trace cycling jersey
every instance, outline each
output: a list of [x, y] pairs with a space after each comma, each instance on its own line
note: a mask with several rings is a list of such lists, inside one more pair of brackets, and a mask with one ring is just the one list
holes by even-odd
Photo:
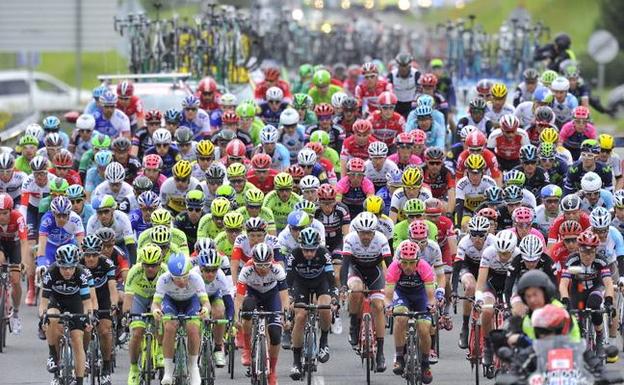
[[[588, 292], [603, 285], [603, 279], [611, 276], [611, 272], [607, 263], [603, 259], [597, 258], [588, 266], [583, 264], [578, 253], [575, 253], [570, 255], [567, 261], [561, 277], [569, 279], [572, 281], [571, 288], [573, 293], [583, 291]], [[577, 269], [580, 268], [580, 272], [572, 274], [569, 269], [573, 267]]]
[[623, 175], [622, 170], [622, 161], [618, 153], [612, 152], [609, 156], [608, 160], [607, 160], [606, 164], [611, 167], [614, 178], [619, 178]]
[[610, 166], [609, 166], [597, 161], [595, 163], [595, 168], [592, 170], [585, 170], [583, 167], [582, 160], [578, 160], [568, 168], [568, 172], [564, 181], [564, 195], [570, 194], [581, 190], [581, 180], [587, 171], [592, 171], [599, 175], [602, 181], [602, 187], [609, 191], [613, 190], [613, 179]]
[[113, 229], [116, 235], [116, 244], [135, 244], [136, 242], [130, 220], [127, 214], [119, 210], [114, 210], [112, 224], [106, 226], [101, 223], [97, 216], [93, 216], [88, 220], [87, 227], [87, 234], [94, 234], [99, 228], [108, 227]]
[[[419, 254], [419, 258], [427, 262], [434, 270], [437, 275], [444, 273], [444, 263], [442, 258], [442, 254], [439, 246], [434, 239], [428, 238], [426, 247], [420, 249]], [[400, 260], [400, 244], [407, 241], [402, 241], [395, 249], [393, 260]]]
[[[485, 148], [481, 153], [486, 163], [487, 170], [488, 170], [491, 177], [495, 179], [501, 177], [501, 174], [496, 156], [493, 152]], [[467, 149], [462, 151], [459, 155], [457, 159], [456, 166], [456, 179], [458, 180], [463, 177], [466, 169], [465, 164], [466, 158], [472, 153]]]
[[131, 224], [132, 229], [136, 238], [138, 239], [141, 233], [151, 227], [152, 223], [144, 220], [141, 209], [135, 209], [131, 210], [128, 216]]
[[[138, 208], [138, 204], [132, 186], [126, 182], [121, 182], [121, 186], [119, 191], [115, 193], [110, 186], [109, 182], [105, 180], [101, 183], [93, 190], [92, 195], [92, 199], [97, 198], [101, 199], [105, 195], [111, 195], [115, 200], [119, 206], [119, 209], [125, 212]], [[125, 209], [121, 206], [125, 203], [130, 205]]]
[[[300, 246], [299, 240], [294, 238], [290, 230], [290, 226], [286, 226], [278, 235], [278, 241], [281, 248], [281, 252], [284, 256], [289, 255], [292, 251]], [[325, 229], [322, 223], [316, 219], [312, 219], [310, 226], [316, 230], [320, 236], [320, 245], [324, 247], [326, 243], [325, 234]]]
[[345, 176], [339, 180], [335, 187], [337, 195], [337, 199], [341, 200], [349, 209], [351, 216], [354, 217], [358, 214], [363, 211], [363, 204], [367, 196], [374, 195], [375, 192], [373, 184], [369, 179], [365, 177], [362, 179], [361, 186], [357, 187], [351, 186], [349, 177]]
[[490, 120], [497, 125], [501, 117], [507, 114], [512, 114], [516, 111], [513, 106], [508, 104], [504, 104], [499, 111], [495, 111], [492, 103], [490, 102], [487, 106], [484, 118]]
[[498, 253], [495, 245], [491, 245], [484, 249], [482, 254], [479, 267], [489, 269], [486, 284], [487, 282], [488, 287], [494, 291], [494, 294], [499, 294], [503, 293], [508, 272], [510, 266], [516, 256], [520, 255], [520, 251], [517, 247], [513, 250], [512, 255], [507, 261], [502, 261]]
[[[512, 295], [515, 294], [517, 284], [523, 274], [530, 270], [526, 265], [521, 255], [516, 255], [508, 268], [508, 276], [505, 283], [505, 293], [508, 303], [510, 303]], [[543, 253], [538, 260], [535, 269], [543, 272], [548, 276], [555, 287], [558, 287], [558, 283], [556, 280], [556, 275], [554, 272], [554, 262], [547, 254]]]
[[167, 271], [167, 266], [162, 262], [154, 278], [150, 279], [145, 275], [145, 270], [142, 263], [138, 263], [131, 268], [128, 273], [125, 286], [125, 294], [136, 295], [145, 298], [151, 299], [154, 295], [156, 291], [156, 285], [159, 277]]
[[590, 204], [588, 198], [584, 196], [583, 192], [581, 191], [577, 194], [582, 197], [581, 202], [581, 210], [588, 212], [591, 212], [594, 208], [598, 207], [602, 207], [606, 208], [611, 211], [614, 207], [614, 200], [613, 195], [611, 192], [604, 189], [600, 189], [599, 196], [598, 200], [594, 204]]
[[522, 146], [530, 144], [529, 138], [525, 130], [521, 129], [517, 130], [513, 137], [509, 139], [505, 136], [503, 131], [500, 128], [493, 131], [488, 138], [487, 143], [488, 149], [495, 153], [500, 164], [502, 160], [511, 161], [518, 161], [520, 157], [519, 151]]
[[191, 176], [187, 188], [184, 190], [178, 190], [174, 177], [169, 177], [162, 185], [160, 191], [160, 197], [163, 207], [171, 210], [176, 215], [186, 209], [185, 198], [187, 192], [192, 190], [201, 189], [200, 183], [197, 179]]
[[96, 165], [88, 169], [86, 173], [85, 183], [84, 187], [86, 191], [92, 192], [96, 187], [105, 181], [104, 174], [104, 168], [101, 173]]
[[21, 196], [20, 203], [22, 207], [20, 209], [23, 216], [27, 213], [25, 211], [27, 206], [38, 207], [40, 203], [41, 198], [50, 193], [49, 185], [56, 177], [52, 174], [48, 172], [47, 177], [47, 182], [43, 187], [36, 183], [34, 174], [28, 175], [27, 178], [23, 181], [21, 189]]
[[372, 113], [379, 109], [378, 96], [385, 91], [392, 91], [393, 89], [392, 85], [385, 80], [380, 78], [378, 78], [376, 83], [373, 88], [369, 88], [366, 84], [360, 84], [356, 86], [354, 96], [358, 99], [363, 111], [368, 111], [368, 113]]
[[265, 80], [257, 84], [254, 91], [254, 99], [259, 102], [264, 101], [266, 94], [267, 90], [271, 87], [277, 87], [281, 89], [286, 100], [287, 101], [291, 101], [293, 97], [290, 88], [289, 84], [286, 80], [278, 79], [273, 85], [269, 85]]
[[372, 125], [372, 135], [379, 141], [386, 143], [389, 147], [393, 145], [395, 137], [399, 134], [405, 131], [405, 120], [403, 116], [396, 112], [394, 112], [390, 119], [385, 119], [382, 115], [382, 111], [374, 111], [368, 118]]
[[431, 125], [428, 129], [421, 128], [418, 124], [418, 119], [409, 121], [411, 122], [405, 126], [405, 132], [412, 132], [418, 129], [423, 130], [426, 134], [426, 139], [425, 143], [426, 147], [436, 147], [441, 149], [445, 148], [446, 144], [446, 129], [445, 125], [438, 123], [440, 122], [433, 121]]
[[370, 180], [373, 184], [376, 192], [377, 191], [386, 185], [386, 174], [393, 172], [398, 171], [397, 165], [392, 161], [386, 158], [380, 170], [377, 170], [373, 165], [373, 163], [370, 159], [365, 162], [365, 174], [366, 178]]
[[125, 113], [129, 120], [131, 126], [136, 127], [139, 119], [144, 119], [144, 111], [142, 103], [140, 99], [137, 95], [132, 95], [129, 102], [127, 106], [125, 106], [118, 100], [116, 107], [124, 113]]
[[435, 279], [434, 269], [424, 260], [420, 259], [417, 264], [414, 273], [408, 275], [402, 269], [398, 260], [394, 260], [387, 269], [386, 276], [386, 286], [395, 286], [395, 291], [403, 292], [405, 294], [414, 294], [420, 292], [424, 292], [426, 286], [433, 286]]
[[[519, 165], [513, 169], [521, 171], [525, 174], [526, 180], [524, 186], [524, 190], [527, 190], [532, 193], [533, 197], [540, 197], [541, 188], [550, 183], [549, 177], [547, 173], [539, 166], [535, 166], [535, 171], [531, 176], [525, 171], [523, 166]], [[536, 207], [534, 205], [530, 207]]]
[[[413, 100], [415, 99], [420, 73], [417, 69], [410, 67], [409, 72], [406, 77], [399, 76], [398, 68], [394, 68], [388, 75], [388, 82], [392, 84], [394, 93], [397, 97], [398, 103], [409, 103], [410, 108]], [[409, 108], [407, 110], [409, 113]]]
[[318, 87], [314, 86], [308, 91], [308, 95], [311, 97], [314, 105], [317, 105], [322, 103], [331, 104], [331, 100], [334, 94], [338, 92], [342, 92], [343, 91], [342, 87], [334, 84], [330, 84], [325, 92], [321, 93]]
[[315, 255], [311, 260], [304, 257], [302, 249], [298, 247], [292, 250], [292, 252], [286, 259], [286, 267], [287, 279], [291, 288], [293, 283], [296, 279], [311, 280], [315, 280], [320, 278], [324, 274], [328, 275], [327, 280], [331, 282], [333, 287], [334, 278], [333, 273], [334, 271], [330, 253], [322, 246], [318, 248], [317, 247]]
[[457, 253], [454, 261], [461, 261], [463, 266], [479, 266], [484, 251], [489, 245], [494, 245], [497, 239], [495, 235], [488, 233], [483, 245], [482, 249], [477, 249], [474, 245], [472, 240], [469, 234], [464, 235], [458, 244], [457, 249]]
[[456, 200], [463, 200], [463, 208], [471, 213], [475, 211], [480, 204], [485, 201], [485, 190], [490, 187], [496, 186], [496, 182], [491, 177], [484, 175], [478, 185], [474, 186], [469, 180], [468, 176], [463, 177], [457, 182], [456, 191]]
[[187, 118], [184, 113], [182, 113], [179, 122], [179, 126], [185, 126], [191, 129], [195, 140], [199, 140], [203, 139], [211, 134], [210, 116], [207, 112], [202, 109], [198, 109], [195, 117], [192, 121]]
[[16, 158], [15, 163], [15, 170], [21, 171], [29, 175], [33, 172], [30, 166], [30, 160], [25, 157], [24, 155], [21, 155]]
[[150, 147], [145, 153], [145, 155], [157, 154], [157, 155], [161, 156], [162, 161], [162, 165], [161, 172], [165, 177], [172, 177], [172, 169], [174, 165], [177, 161], [181, 160], [181, 156], [178, 149], [175, 145], [170, 145], [167, 153], [163, 156], [158, 153], [155, 147]]
[[[218, 269], [213, 280], [209, 282], [204, 281], [206, 294], [212, 299], [219, 298], [229, 295], [232, 292], [233, 288], [231, 277], [226, 276], [224, 272], [220, 269]], [[194, 267], [192, 271], [200, 274], [200, 270], [199, 267]]]
[[624, 256], [624, 239], [621, 233], [614, 226], [609, 226], [608, 232], [607, 236], [606, 241], [600, 243], [596, 251], [596, 257], [605, 261], [608, 266], [616, 262], [616, 260]]
[[254, 154], [265, 153], [271, 156], [272, 162], [271, 169], [282, 171], [286, 170], [291, 164], [291, 156], [289, 151], [284, 144], [280, 143], [275, 143], [275, 148], [272, 154], [268, 154], [264, 149], [262, 145], [257, 145]]
[[[243, 265], [252, 259], [252, 247], [249, 241], [247, 234], [243, 233], [236, 237], [232, 251], [231, 260], [232, 264], [237, 263]], [[263, 241], [269, 248], [273, 250], [275, 261], [281, 261], [283, 258], [280, 249], [280, 245], [277, 237], [267, 234]]]
[[423, 162], [421, 158], [419, 156], [412, 154], [409, 155], [409, 159], [405, 162], [400, 159], [399, 156], [398, 152], [397, 152], [387, 157], [389, 161], [390, 160], [396, 164], [399, 169], [399, 170], [404, 171], [407, 167], [414, 166], [418, 166], [422, 164]]
[[[267, 231], [272, 233], [276, 233], [276, 226], [274, 216], [272, 212], [268, 207], [262, 206], [260, 209], [259, 217], [263, 219], [267, 222]], [[244, 207], [240, 207], [235, 211], [243, 215], [245, 222], [251, 217], [248, 211], [247, 207], [243, 206]]]
[[329, 130], [321, 128], [318, 124], [306, 126], [305, 133], [306, 137], [306, 141], [309, 141], [310, 137], [314, 132], [319, 131], [324, 131], [328, 134], [330, 139], [329, 143], [329, 147], [330, 147], [337, 151], [341, 151], [345, 137], [344, 129], [336, 124], [332, 124]]
[[586, 123], [584, 128], [579, 132], [575, 127], [574, 122], [571, 121], [564, 124], [561, 128], [559, 135], [559, 143], [563, 145], [567, 150], [569, 150], [574, 160], [578, 159], [580, 155], [580, 149], [582, 142], [588, 139], [597, 139], [597, 132], [595, 126], [590, 123]]
[[462, 128], [468, 125], [476, 126], [482, 133], [486, 135], [487, 138], [490, 134], [494, 128], [493, 123], [489, 120], [484, 117], [478, 122], [475, 122], [470, 115], [461, 118], [457, 123], [457, 132], [461, 131]]
[[452, 267], [453, 263], [454, 256], [450, 252], [449, 238], [456, 241], [456, 234], [454, 228], [453, 222], [448, 218], [444, 216], [439, 216], [436, 226], [437, 228], [437, 243], [440, 247], [442, 254], [443, 261], [448, 267]]
[[553, 224], [559, 213], [558, 212], [553, 216], [549, 216], [545, 209], [544, 203], [535, 208], [535, 217], [533, 222], [541, 232], [546, 237], [550, 228]]
[[350, 263], [356, 267], [363, 268], [370, 268], [378, 266], [382, 261], [391, 257], [391, 251], [386, 237], [380, 231], [375, 231], [374, 237], [368, 246], [363, 245], [357, 233], [358, 232], [351, 232], [344, 237], [343, 254], [343, 258], [350, 257]]
[[560, 158], [557, 155], [553, 164], [551, 168], [547, 169], [542, 166], [548, 174], [550, 182], [559, 186], [563, 186], [563, 183], [568, 170], [568, 164]]
[[292, 191], [286, 203], [279, 198], [276, 190], [275, 190], [268, 193], [265, 197], [263, 206], [270, 209], [274, 216], [277, 232], [281, 231], [286, 227], [288, 215], [294, 210], [294, 206], [303, 199], [297, 194]]
[[11, 171], [11, 176], [9, 180], [5, 183], [0, 177], [0, 193], [7, 193], [13, 200], [15, 204], [19, 204], [20, 200], [18, 199], [22, 192], [22, 188], [24, 181], [28, 178], [27, 174], [21, 171]]
[[[409, 238], [409, 226], [411, 223], [409, 219], [405, 219], [400, 221], [393, 227], [392, 242], [392, 247], [395, 251], [395, 253], [398, 252], [400, 243]], [[428, 230], [428, 238], [435, 240], [438, 235], [438, 230], [435, 224], [430, 221], [425, 219], [424, 221], [427, 226]]]
[[[115, 266], [111, 260], [102, 256], [100, 256], [95, 266], [92, 268], [87, 267], [84, 260], [84, 256], [81, 260], [81, 263], [91, 274], [93, 284], [92, 286], [95, 290], [98, 306], [98, 310], [111, 310], [111, 301], [108, 283], [111, 281], [115, 281]], [[105, 314], [99, 316], [109, 320], [110, 315]]]
[[85, 232], [80, 216], [72, 211], [65, 225], [61, 227], [58, 226], [52, 212], [48, 212], [42, 217], [39, 232], [39, 234], [47, 237], [47, 246], [53, 246], [54, 252], [60, 246], [70, 243], [75, 243], [75, 237], [83, 236]]
[[[559, 228], [564, 221], [566, 220], [563, 214], [560, 214], [554, 221], [548, 233], [548, 244], [553, 243], [559, 240]], [[585, 212], [580, 212], [578, 221], [581, 226], [583, 230], [587, 229], [590, 225], [589, 215]]]
[[49, 300], [53, 303], [67, 306], [73, 303], [79, 304], [79, 307], [82, 311], [82, 301], [90, 299], [90, 289], [91, 279], [90, 274], [87, 269], [80, 265], [76, 267], [74, 273], [69, 279], [65, 279], [61, 273], [58, 265], [52, 264], [43, 277], [42, 297]]
[[266, 125], [272, 125], [278, 128], [281, 113], [288, 107], [288, 104], [284, 102], [280, 103], [280, 104], [277, 110], [273, 110], [267, 101], [259, 103], [260, 111], [259, 116]]
[[356, 157], [364, 160], [368, 160], [368, 149], [369, 145], [377, 140], [371, 135], [368, 138], [367, 142], [363, 145], [357, 143], [355, 135], [352, 135], [346, 139], [343, 144], [342, 149], [340, 152], [340, 157], [344, 162], [348, 162], [352, 158]]
[[433, 197], [442, 200], [446, 200], [448, 192], [454, 190], [456, 187], [456, 182], [451, 170], [446, 167], [446, 165], [442, 165], [438, 174], [434, 176], [430, 173], [426, 164], [422, 167], [423, 173], [423, 182], [429, 187]]
[[[398, 188], [393, 194], [391, 199], [390, 210], [391, 211], [398, 213], [397, 219], [402, 221], [405, 217], [403, 211], [403, 207], [409, 198], [405, 195], [404, 188]], [[432, 197], [432, 193], [427, 187], [423, 185], [420, 189], [418, 194], [415, 198], [425, 201]]]
[[174, 281], [174, 277], [170, 272], [166, 272], [159, 276], [156, 285], [156, 289], [153, 298], [154, 303], [161, 303], [166, 296], [175, 301], [185, 301], [196, 296], [202, 301], [208, 298], [203, 280], [200, 274], [195, 271], [191, 271], [188, 275], [188, 281], [186, 287], [179, 287]]
[[105, 135], [107, 135], [113, 139], [124, 134], [129, 135], [131, 130], [130, 127], [130, 121], [127, 115], [119, 109], [115, 109], [110, 118], [111, 119], [106, 118], [103, 113], [94, 115], [96, 122], [95, 131]]
[[[171, 227], [171, 242], [170, 246], [173, 248], [175, 245], [176, 250], [184, 254], [185, 256], [189, 256], [189, 245], [186, 238], [185, 233], [181, 230], [175, 227]], [[138, 248], [140, 248], [151, 242], [151, 234], [153, 230], [152, 226], [141, 233], [138, 240]], [[203, 237], [199, 235], [199, 229], [198, 232], [198, 238]]]
[[154, 145], [152, 137], [152, 133], [146, 128], [140, 128], [135, 134], [132, 139], [132, 145], [137, 147], [138, 149], [137, 155], [139, 158], [143, 158], [143, 156], [147, 150]]
[[526, 84], [523, 80], [517, 87], [514, 93], [513, 100], [513, 104], [516, 108], [520, 103], [525, 102], [533, 102], [533, 96], [536, 91], [541, 88], [546, 88], [540, 84], [537, 85], [534, 92], [530, 93], [526, 88]]
[[578, 100], [573, 94], [567, 93], [563, 101], [559, 101], [555, 98], [554, 98], [551, 109], [552, 109], [555, 115], [555, 119], [557, 127], [561, 128], [565, 123], [571, 121], [573, 117], [572, 113], [574, 109], [578, 106]]
[[[532, 125], [534, 121], [534, 101], [526, 101], [519, 104], [516, 108], [514, 114], [520, 121], [520, 127], [526, 129]], [[553, 121], [554, 124], [554, 118]]]
[[277, 141], [281, 144], [289, 151], [290, 157], [290, 164], [294, 164], [297, 163], [297, 157], [298, 153], [303, 147], [305, 143], [305, 128], [300, 124], [298, 124], [295, 129], [295, 131], [293, 134], [289, 134], [282, 130]]

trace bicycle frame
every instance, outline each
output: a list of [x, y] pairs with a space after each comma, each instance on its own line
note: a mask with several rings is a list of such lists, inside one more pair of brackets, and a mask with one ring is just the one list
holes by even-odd
[[11, 294], [11, 286], [9, 278], [9, 264], [2, 264], [0, 267], [0, 353], [3, 352], [6, 345], [7, 332], [10, 328], [9, 318], [12, 311], [12, 302], [10, 292]]
[[216, 366], [213, 357], [214, 346], [213, 333], [213, 326], [218, 325], [225, 325], [230, 321], [221, 319], [217, 320], [209, 319], [204, 321], [200, 351], [200, 372], [203, 385], [213, 385], [215, 382]]
[[71, 344], [71, 333], [69, 324], [69, 320], [76, 318], [82, 318], [87, 316], [83, 314], [74, 314], [66, 312], [59, 314], [49, 314], [45, 316], [49, 319], [59, 319], [59, 323], [62, 325], [63, 331], [59, 339], [59, 352], [58, 363], [60, 376], [60, 385], [71, 385], [73, 382], [75, 377], [74, 370], [74, 359]]
[[473, 304], [473, 307], [470, 316], [470, 328], [467, 358], [470, 362], [471, 367], [475, 372], [475, 381], [476, 385], [479, 385], [479, 369], [483, 355], [484, 337], [481, 328], [480, 310], [475, 305], [475, 299], [472, 297], [464, 297], [460, 296], [456, 298], [467, 301]]
[[268, 377], [270, 369], [266, 333], [266, 318], [280, 312], [253, 311], [249, 312], [241, 312], [241, 317], [246, 316], [251, 316], [252, 320], [252, 335], [253, 337], [251, 349], [251, 353], [252, 357], [251, 364], [249, 371], [252, 385], [268, 385]]
[[152, 313], [140, 313], [138, 314], [131, 314], [128, 316], [141, 318], [145, 324], [145, 328], [144, 330], [140, 348], [140, 354], [138, 362], [140, 374], [140, 381], [141, 385], [150, 385], [151, 381], [156, 378], [156, 352], [158, 349], [158, 342], [153, 332], [155, 327], [154, 325]]
[[175, 350], [173, 359], [174, 363], [173, 381], [174, 385], [186, 385], [190, 377], [188, 365], [188, 359], [187, 338], [186, 325], [187, 321], [199, 319], [199, 316], [189, 316], [185, 314], [179, 314], [177, 315], [167, 315], [163, 316], [163, 321], [178, 321], [177, 331], [175, 337]]
[[319, 315], [317, 310], [331, 310], [331, 305], [299, 304], [295, 304], [294, 307], [307, 311], [307, 320], [304, 328], [303, 349], [303, 365], [301, 366], [303, 370], [301, 378], [302, 380], [306, 376], [308, 385], [312, 385], [312, 373], [317, 370], [316, 363], [318, 352], [317, 338], [318, 322]]
[[407, 385], [418, 385], [422, 384], [422, 373], [421, 358], [422, 354], [420, 350], [420, 338], [418, 333], [417, 322], [418, 320], [431, 315], [429, 311], [416, 311], [418, 312], [397, 313], [393, 313], [393, 317], [408, 317], [407, 328], [407, 332], [405, 350], [406, 350], [405, 361], [405, 368], [403, 376], [406, 379]]
[[[587, 349], [595, 352], [596, 348], [596, 335], [593, 323], [592, 324], [591, 315], [594, 314], [599, 314], [604, 315], [607, 311], [604, 309], [600, 309], [596, 310], [595, 309], [584, 309], [573, 309], [568, 312], [575, 315], [578, 317], [582, 335], [586, 341], [586, 347]], [[611, 322], [608, 322], [606, 330], [603, 324], [603, 338], [605, 338], [608, 333], [608, 324]], [[604, 325], [604, 319], [603, 322]]]

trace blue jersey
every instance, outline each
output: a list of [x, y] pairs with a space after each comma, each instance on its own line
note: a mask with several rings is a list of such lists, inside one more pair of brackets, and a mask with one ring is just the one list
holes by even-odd
[[84, 229], [82, 221], [79, 215], [72, 211], [66, 224], [62, 227], [58, 227], [52, 212], [48, 211], [42, 217], [38, 235], [47, 235], [47, 244], [52, 244], [58, 247], [70, 243], [75, 243], [75, 236], [84, 234]]
[[211, 128], [210, 117], [206, 111], [202, 109], [198, 109], [196, 116], [192, 121], [187, 119], [182, 113], [179, 125], [189, 127], [193, 133], [196, 140], [200, 140], [205, 138], [208, 134], [209, 136]]
[[130, 222], [133, 230], [137, 239], [139, 239], [140, 234], [148, 228], [151, 227], [151, 223], [147, 223], [144, 221], [142, 213], [140, 209], [135, 209], [129, 212], [129, 216]]
[[92, 216], [96, 215], [96, 213], [91, 204], [85, 202], [83, 205], [83, 209], [81, 214], [80, 212], [80, 217], [82, 221], [83, 225], [88, 222], [88, 219]]
[[555, 124], [561, 129], [564, 123], [572, 120], [573, 116], [572, 112], [578, 105], [578, 99], [573, 95], [568, 92], [563, 102], [559, 103], [555, 98], [551, 107], [555, 115]]
[[103, 182], [104, 182], [104, 177], [103, 177], [98, 173], [97, 166], [95, 166], [88, 169], [86, 174], [85, 183], [85, 190], [88, 191], [93, 191], [97, 186]]
[[392, 195], [389, 191], [387, 186], [383, 186], [377, 191], [376, 196], [377, 196], [381, 197], [384, 202], [383, 214], [388, 215], [390, 210], [391, 204]]
[[608, 264], [614, 263], [619, 258], [624, 256], [624, 238], [620, 232], [617, 228], [613, 226], [609, 226], [609, 230], [607, 238], [605, 242], [601, 242], [597, 249], [597, 258], [604, 260]]
[[215, 109], [209, 113], [210, 119], [210, 124], [212, 128], [212, 129], [219, 128], [221, 127], [222, 123], [222, 110], [220, 109]]
[[264, 124], [269, 124], [278, 127], [281, 113], [288, 106], [287, 103], [282, 103], [277, 111], [273, 111], [269, 106], [269, 102], [262, 102], [260, 105], [261, 112], [259, 116], [266, 123]]
[[[167, 177], [172, 177], [172, 169], [174, 165], [177, 161], [181, 159], [181, 156], [176, 146], [172, 144], [169, 147], [168, 153], [161, 157], [163, 162], [163, 165], [161, 173]], [[160, 155], [157, 151], [155, 147], [150, 147], [145, 153], [145, 155], [156, 154]]]
[[586, 197], [582, 199], [581, 204], [581, 208], [583, 211], [590, 212], [597, 207], [603, 207], [609, 210], [609, 211], [613, 210], [614, 206], [614, 199], [612, 193], [609, 191], [604, 189], [600, 189], [600, 196], [598, 200], [595, 204], [591, 205]]

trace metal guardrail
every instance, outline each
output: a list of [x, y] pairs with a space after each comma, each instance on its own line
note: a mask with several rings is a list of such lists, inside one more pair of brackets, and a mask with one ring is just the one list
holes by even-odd
[[39, 121], [40, 117], [40, 112], [34, 112], [30, 114], [23, 117], [23, 119], [10, 127], [0, 131], [0, 143], [4, 146], [9, 145], [17, 141], [17, 137], [21, 135], [29, 124]]

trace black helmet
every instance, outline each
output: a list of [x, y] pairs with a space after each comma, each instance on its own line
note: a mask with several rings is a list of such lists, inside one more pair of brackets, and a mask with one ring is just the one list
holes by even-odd
[[348, 110], [352, 111], [357, 110], [358, 106], [358, 102], [357, 99], [352, 97], [348, 97], [342, 102], [342, 106], [343, 110]]
[[563, 50], [569, 49], [571, 45], [571, 39], [569, 35], [565, 33], [560, 33], [562, 34], [559, 34], [555, 37], [554, 42], [558, 49]]
[[398, 65], [403, 66], [409, 65], [412, 61], [413, 60], [412, 56], [408, 53], [403, 52], [405, 53], [400, 53], [396, 56], [395, 61], [396, 61]]
[[518, 283], [517, 290], [518, 294], [524, 302], [524, 294], [527, 289], [531, 287], [538, 287], [543, 289], [546, 303], [550, 303], [552, 299], [556, 297], [557, 290], [548, 275], [540, 270], [534, 269], [528, 271], [522, 275]]
[[532, 68], [527, 68], [523, 73], [523, 77], [525, 81], [529, 80], [530, 81], [537, 81], [540, 75], [538, 71], [536, 69]]
[[301, 231], [299, 237], [299, 243], [303, 249], [317, 249], [320, 245], [320, 236], [317, 230], [311, 227], [307, 227], [307, 228]]
[[539, 106], [535, 111], [535, 120], [539, 122], [551, 122], [555, 116], [553, 111], [550, 107], [546, 106]]

